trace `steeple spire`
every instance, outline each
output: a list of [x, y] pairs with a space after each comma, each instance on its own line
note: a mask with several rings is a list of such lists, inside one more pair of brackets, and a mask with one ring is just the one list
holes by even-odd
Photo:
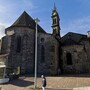
[[59, 22], [60, 20], [58, 12], [57, 12], [55, 3], [54, 2], [54, 7], [52, 13], [52, 17], [51, 15], [52, 19], [52, 26], [53, 32], [51, 33], [55, 36], [59, 36], [60, 38], [60, 23]]
[[54, 2], [54, 10], [56, 10], [56, 6]]

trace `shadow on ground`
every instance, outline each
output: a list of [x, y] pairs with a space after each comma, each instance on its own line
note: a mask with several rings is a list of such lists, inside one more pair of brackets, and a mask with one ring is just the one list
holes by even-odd
[[25, 79], [15, 79], [17, 80], [13, 80], [8, 83], [14, 85], [21, 87], [26, 87], [34, 84], [34, 82], [23, 80]]

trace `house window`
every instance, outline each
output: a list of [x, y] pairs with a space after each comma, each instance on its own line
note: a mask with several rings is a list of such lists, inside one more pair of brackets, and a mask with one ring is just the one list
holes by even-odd
[[45, 49], [43, 45], [41, 47], [41, 63], [44, 63], [45, 61]]
[[67, 65], [72, 65], [72, 57], [71, 53], [67, 53], [66, 56], [67, 61]]
[[16, 52], [18, 52], [18, 54], [21, 50], [21, 37], [19, 36], [18, 35], [17, 40], [16, 44], [17, 42], [16, 46], [17, 44], [16, 48]]

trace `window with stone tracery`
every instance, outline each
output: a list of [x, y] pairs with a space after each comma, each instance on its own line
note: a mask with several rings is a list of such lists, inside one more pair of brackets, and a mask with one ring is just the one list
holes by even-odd
[[19, 36], [18, 35], [17, 39], [16, 43], [17, 41], [16, 48], [16, 52], [20, 53], [21, 49], [21, 37]]
[[44, 63], [45, 61], [45, 49], [43, 45], [41, 47], [41, 63]]
[[66, 56], [67, 61], [67, 65], [72, 65], [72, 57], [71, 53], [67, 53]]

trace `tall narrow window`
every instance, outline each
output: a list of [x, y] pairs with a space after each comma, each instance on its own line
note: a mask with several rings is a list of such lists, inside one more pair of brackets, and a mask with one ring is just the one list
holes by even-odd
[[56, 18], [53, 19], [53, 24], [56, 24]]
[[45, 61], [45, 49], [43, 45], [41, 47], [41, 63], [44, 63]]
[[16, 48], [16, 52], [18, 52], [18, 54], [21, 50], [21, 37], [19, 35], [17, 38], [17, 42], [16, 46], [17, 44]]
[[56, 19], [55, 17], [54, 24], [56, 24]]
[[72, 57], [71, 53], [67, 53], [66, 55], [67, 61], [67, 65], [72, 65]]
[[54, 23], [54, 18], [53, 20], [53, 25]]

